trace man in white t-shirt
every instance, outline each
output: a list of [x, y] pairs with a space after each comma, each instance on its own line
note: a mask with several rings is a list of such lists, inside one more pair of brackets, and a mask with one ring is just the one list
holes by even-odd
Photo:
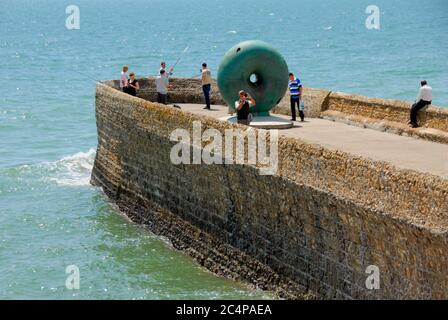
[[157, 100], [158, 103], [167, 104], [167, 96], [169, 85], [169, 79], [166, 74], [165, 70], [161, 69], [160, 71], [160, 75], [156, 78], [156, 82]]
[[123, 92], [127, 92], [128, 86], [128, 78], [127, 74], [128, 70], [128, 66], [124, 65], [122, 69], [120, 80], [120, 88], [121, 88]]
[[160, 70], [159, 71], [163, 70], [165, 71], [165, 75], [168, 77], [173, 75], [173, 71], [174, 69], [175, 68], [171, 67], [168, 73], [166, 70], [166, 64], [165, 62], [161, 62]]
[[432, 103], [432, 88], [428, 85], [426, 80], [422, 80], [424, 81], [421, 81], [421, 87], [420, 89], [415, 103], [412, 105], [410, 115], [410, 125], [413, 129], [418, 127], [417, 118], [417, 114], [419, 111]]
[[211, 71], [207, 68], [207, 64], [203, 62], [202, 66], [201, 75], [202, 87], [206, 105], [203, 109], [209, 110], [211, 109], [210, 96], [211, 86], [212, 82]]

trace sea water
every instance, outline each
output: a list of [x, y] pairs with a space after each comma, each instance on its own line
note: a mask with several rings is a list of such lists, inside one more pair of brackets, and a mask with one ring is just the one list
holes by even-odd
[[[434, 89], [434, 104], [448, 106], [448, 0], [345, 0], [341, 1], [303, 0], [268, 1], [264, 0], [133, 0], [77, 0], [69, 1], [47, 0], [1, 0], [0, 6], [0, 298], [100, 299], [229, 298], [270, 298], [267, 294], [215, 276], [202, 269], [187, 256], [172, 249], [167, 241], [130, 222], [109, 203], [101, 191], [88, 184], [97, 142], [94, 111], [95, 80], [119, 78], [121, 65], [126, 64], [139, 76], [155, 75], [162, 59], [170, 66], [181, 56], [174, 75], [189, 77], [197, 75], [202, 62], [207, 62], [215, 76], [219, 62], [226, 50], [242, 40], [257, 39], [269, 42], [283, 54], [291, 70], [299, 75], [304, 85], [378, 97], [402, 99], [411, 102], [416, 96], [420, 79], [427, 79]], [[66, 285], [67, 267], [75, 265], [79, 270], [80, 290], [69, 290]], [[366, 11], [367, 5], [376, 5], [379, 10], [379, 29], [367, 29], [365, 22], [369, 15]], [[77, 5], [80, 13], [79, 29], [67, 29], [68, 5]]]

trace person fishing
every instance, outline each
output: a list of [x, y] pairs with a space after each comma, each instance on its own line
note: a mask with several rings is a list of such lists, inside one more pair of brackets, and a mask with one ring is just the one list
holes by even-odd
[[160, 74], [156, 79], [157, 103], [161, 103], [167, 105], [167, 97], [169, 85], [169, 79], [164, 69], [160, 69]]
[[167, 77], [172, 76], [174, 69], [174, 67], [171, 67], [169, 71], [167, 73], [166, 68], [166, 63], [163, 61], [162, 60], [160, 67], [159, 74], [160, 72], [160, 71], [164, 70]]
[[175, 68], [180, 61], [183, 55], [184, 54], [188, 51], [189, 47], [187, 46], [183, 51], [176, 61], [174, 65], [173, 65], [168, 72], [166, 69], [167, 67], [165, 62], [163, 60], [161, 63], [159, 73], [163, 70], [165, 71], [165, 76], [168, 77], [172, 76]]
[[128, 78], [127, 74], [128, 70], [128, 66], [126, 65], [125, 64], [122, 68], [122, 70], [120, 78], [120, 87], [122, 91], [126, 93], [128, 88]]
[[237, 123], [247, 125], [251, 124], [250, 123], [249, 117], [250, 113], [250, 108], [255, 107], [256, 105], [256, 101], [247, 93], [243, 90], [242, 90], [240, 91], [239, 92], [239, 98], [240, 99], [235, 102], [235, 107], [237, 114]]

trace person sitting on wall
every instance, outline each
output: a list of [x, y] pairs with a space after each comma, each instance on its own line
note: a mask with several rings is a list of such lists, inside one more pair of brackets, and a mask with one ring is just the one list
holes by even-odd
[[130, 78], [128, 82], [128, 86], [127, 93], [133, 96], [136, 96], [137, 90], [141, 89], [140, 88], [138, 80], [135, 77], [135, 73], [133, 72], [131, 72], [129, 76], [130, 76]]
[[299, 117], [301, 118], [301, 122], [305, 121], [304, 120], [304, 113], [302, 108], [301, 108], [302, 86], [301, 82], [299, 78], [295, 77], [293, 73], [289, 73], [289, 81], [288, 85], [290, 93], [290, 97], [291, 111], [292, 118], [291, 121], [296, 121], [296, 111], [295, 106], [297, 103], [297, 107], [299, 111]]
[[158, 103], [167, 104], [167, 96], [169, 85], [169, 79], [164, 69], [160, 69], [160, 75], [156, 78], [156, 82], [157, 100]]
[[239, 98], [240, 99], [235, 102], [235, 107], [237, 114], [237, 122], [241, 124], [249, 125], [250, 123], [250, 108], [256, 106], [256, 101], [247, 93], [243, 90], [242, 89], [239, 93]]
[[424, 81], [421, 81], [421, 87], [418, 94], [416, 101], [411, 107], [410, 116], [410, 123], [409, 123], [412, 128], [416, 128], [418, 127], [417, 118], [417, 113], [424, 108], [432, 103], [432, 88], [428, 85], [426, 80], [422, 80]]
[[124, 65], [122, 68], [122, 70], [120, 78], [120, 87], [122, 91], [126, 93], [128, 88], [128, 78], [127, 74], [128, 70], [128, 66]]

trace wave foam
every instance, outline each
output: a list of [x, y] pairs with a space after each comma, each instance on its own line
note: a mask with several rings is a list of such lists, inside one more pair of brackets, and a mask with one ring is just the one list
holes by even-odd
[[81, 152], [68, 156], [64, 157], [57, 161], [48, 164], [50, 173], [49, 176], [49, 180], [63, 186], [85, 186], [90, 184], [90, 178], [95, 158], [96, 150], [93, 148], [85, 152]]

